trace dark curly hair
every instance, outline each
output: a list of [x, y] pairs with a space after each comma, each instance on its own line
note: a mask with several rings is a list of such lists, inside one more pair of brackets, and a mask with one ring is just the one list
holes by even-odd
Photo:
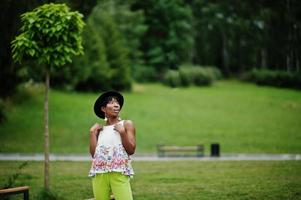
[[117, 100], [117, 101], [120, 105], [120, 99], [118, 97], [114, 96], [109, 96], [103, 101], [102, 106], [106, 107], [105, 106], [114, 99]]

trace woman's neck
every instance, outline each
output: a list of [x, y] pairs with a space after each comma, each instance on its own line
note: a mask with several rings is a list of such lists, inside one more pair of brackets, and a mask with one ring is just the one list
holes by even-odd
[[108, 118], [106, 124], [107, 125], [112, 125], [118, 123], [120, 121], [117, 117], [115, 118]]

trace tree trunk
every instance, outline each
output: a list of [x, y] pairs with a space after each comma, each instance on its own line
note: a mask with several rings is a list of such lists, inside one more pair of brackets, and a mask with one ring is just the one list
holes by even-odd
[[291, 65], [292, 61], [290, 60], [292, 60], [290, 52], [288, 52], [286, 58], [286, 68], [287, 72], [291, 72], [292, 70], [292, 63]]
[[44, 142], [44, 186], [46, 190], [49, 190], [49, 131], [48, 127], [49, 123], [49, 120], [48, 115], [49, 117], [48, 110], [49, 92], [49, 88], [50, 70], [48, 66], [47, 65], [46, 71], [45, 88], [45, 92], [44, 111], [44, 115], [45, 129], [45, 133], [44, 137], [45, 141]]
[[299, 74], [300, 70], [300, 64], [299, 57], [297, 57], [296, 60], [296, 70]]
[[292, 68], [293, 54], [292, 42], [293, 38], [292, 33], [292, 22], [291, 11], [290, 0], [287, 0], [286, 3], [287, 7], [288, 21], [288, 42], [286, 56], [286, 67], [288, 72], [292, 72]]
[[224, 31], [223, 29], [222, 31], [222, 55], [223, 67], [226, 74], [228, 76], [230, 75], [229, 62], [228, 46], [227, 45], [227, 36]]
[[267, 65], [267, 60], [266, 62], [267, 59], [266, 50], [263, 46], [261, 49], [261, 53], [260, 51], [261, 55], [261, 69], [266, 69]]

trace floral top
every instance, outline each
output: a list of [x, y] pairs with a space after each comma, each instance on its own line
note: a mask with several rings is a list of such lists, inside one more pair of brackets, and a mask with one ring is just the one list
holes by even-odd
[[[99, 133], [97, 145], [95, 151], [92, 162], [92, 165], [88, 176], [94, 177], [97, 173], [120, 172], [125, 175], [132, 177], [135, 174], [131, 165], [131, 159], [125, 150], [122, 144], [121, 139], [120, 133], [114, 130], [114, 125], [109, 126], [104, 126], [102, 131]], [[119, 123], [124, 123], [124, 121], [120, 121]]]

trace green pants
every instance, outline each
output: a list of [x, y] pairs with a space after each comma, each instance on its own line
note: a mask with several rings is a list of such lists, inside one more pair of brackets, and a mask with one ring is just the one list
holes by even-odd
[[130, 183], [130, 179], [129, 177], [118, 172], [111, 172], [107, 173], [104, 173], [96, 174], [96, 176], [92, 178], [93, 193], [94, 193], [95, 200], [109, 200], [110, 198], [110, 192], [112, 191], [113, 194], [116, 200], [133, 200], [131, 188]]

